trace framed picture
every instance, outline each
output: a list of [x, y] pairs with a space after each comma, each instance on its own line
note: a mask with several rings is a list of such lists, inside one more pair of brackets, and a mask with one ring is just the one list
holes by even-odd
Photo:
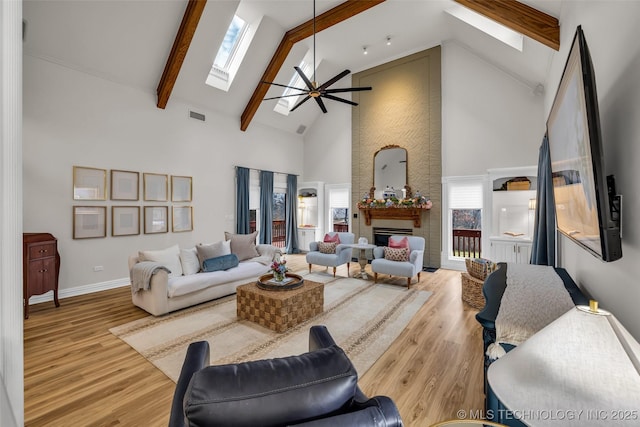
[[172, 232], [184, 232], [193, 230], [193, 212], [191, 206], [173, 206], [172, 217]]
[[111, 200], [116, 200], [135, 201], [139, 200], [139, 173], [137, 172], [117, 170], [111, 170]]
[[165, 174], [143, 173], [144, 189], [144, 201], [168, 201], [168, 175]]
[[106, 207], [88, 206], [73, 206], [73, 239], [99, 238], [106, 237]]
[[172, 202], [192, 202], [192, 178], [185, 176], [171, 176]]
[[104, 169], [91, 168], [87, 167], [73, 166], [73, 200], [106, 200], [107, 171]]
[[140, 207], [136, 206], [112, 206], [112, 236], [121, 236], [136, 235], [140, 234]]
[[144, 206], [144, 234], [164, 233], [168, 232], [168, 206]]

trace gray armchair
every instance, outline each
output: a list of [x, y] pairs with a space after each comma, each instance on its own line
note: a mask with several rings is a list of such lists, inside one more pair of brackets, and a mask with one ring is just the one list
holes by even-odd
[[333, 276], [335, 277], [337, 267], [346, 263], [348, 275], [349, 271], [350, 262], [352, 258], [352, 247], [346, 246], [354, 243], [355, 237], [353, 233], [347, 232], [330, 232], [329, 235], [333, 237], [336, 233], [340, 239], [340, 244], [337, 245], [335, 254], [329, 254], [321, 253], [318, 248], [318, 242], [311, 242], [310, 245], [309, 251], [306, 255], [306, 260], [309, 265], [309, 272], [311, 272], [312, 266], [313, 264], [320, 265], [327, 267], [333, 267]]
[[[379, 273], [403, 277], [407, 277], [407, 286], [409, 289], [413, 277], [417, 275], [418, 282], [420, 279], [420, 273], [423, 267], [423, 257], [425, 245], [425, 238], [418, 236], [407, 236], [409, 244], [409, 260], [405, 262], [399, 261], [388, 260], [384, 258], [384, 247], [376, 247], [373, 252], [374, 258], [371, 263], [371, 268], [374, 273], [374, 282], [377, 283]], [[391, 236], [390, 239], [399, 240], [406, 236]]]

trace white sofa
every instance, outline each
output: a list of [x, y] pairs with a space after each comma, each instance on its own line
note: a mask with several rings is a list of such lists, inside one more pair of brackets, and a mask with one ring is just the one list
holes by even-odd
[[[271, 261], [280, 257], [281, 253], [279, 249], [271, 245], [259, 244], [255, 246], [260, 256], [242, 261], [236, 266], [226, 270], [180, 275], [171, 277], [167, 270], [161, 269], [157, 271], [151, 276], [149, 289], [134, 291], [132, 286], [132, 300], [133, 304], [156, 316], [162, 315], [180, 309], [235, 293], [237, 286], [248, 283], [269, 271]], [[139, 254], [129, 256], [129, 270], [132, 271], [136, 263], [140, 262]]]

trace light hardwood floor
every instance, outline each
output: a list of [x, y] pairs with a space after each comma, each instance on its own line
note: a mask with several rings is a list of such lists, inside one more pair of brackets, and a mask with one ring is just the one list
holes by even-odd
[[[147, 316], [145, 312], [132, 305], [127, 287], [62, 300], [59, 309], [50, 302], [31, 306], [30, 318], [24, 321], [25, 381], [25, 426], [166, 426], [175, 384], [135, 351], [110, 333], [109, 328]], [[358, 382], [367, 395], [383, 394], [392, 397], [396, 403], [406, 426], [428, 426], [437, 421], [455, 418], [458, 410], [479, 410], [484, 406], [481, 329], [474, 316], [477, 311], [461, 301], [460, 272], [441, 269], [434, 273], [422, 272], [420, 283], [411, 287], [428, 290], [433, 294], [390, 348]], [[296, 271], [306, 267], [303, 255], [288, 255], [288, 265]], [[344, 266], [338, 269], [337, 275], [345, 276], [347, 272]], [[351, 273], [360, 268], [356, 263], [351, 263]]]

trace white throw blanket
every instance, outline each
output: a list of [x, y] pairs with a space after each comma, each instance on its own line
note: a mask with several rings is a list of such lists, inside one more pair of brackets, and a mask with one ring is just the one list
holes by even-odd
[[506, 286], [495, 323], [496, 331], [496, 341], [487, 348], [487, 356], [493, 359], [503, 356], [505, 352], [500, 343], [519, 345], [540, 330], [575, 306], [561, 279], [552, 267], [535, 265], [507, 263], [507, 271]]
[[150, 284], [151, 278], [158, 270], [164, 270], [171, 274], [171, 271], [163, 265], [156, 262], [147, 261], [143, 261], [135, 264], [130, 273], [130, 276], [132, 288], [132, 292], [137, 292], [141, 290], [146, 290], [150, 289]]

